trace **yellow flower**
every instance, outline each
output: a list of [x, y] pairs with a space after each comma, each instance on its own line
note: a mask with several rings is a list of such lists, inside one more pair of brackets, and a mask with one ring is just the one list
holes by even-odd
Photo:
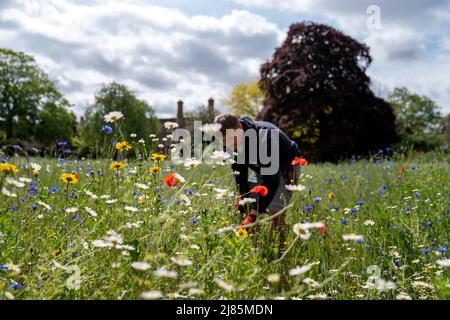
[[65, 173], [61, 175], [60, 179], [65, 183], [71, 184], [75, 184], [78, 183], [79, 179], [79, 175], [78, 174], [70, 173]]
[[111, 169], [115, 171], [117, 171], [125, 167], [125, 164], [122, 162], [112, 162], [110, 166]]
[[127, 142], [125, 141], [121, 141], [123, 142], [118, 142], [115, 146], [116, 149], [122, 151], [128, 151], [132, 149], [131, 145]]
[[150, 172], [154, 174], [160, 172], [162, 170], [161, 167], [157, 166], [152, 166], [149, 170]]
[[60, 250], [53, 250], [51, 253], [52, 256], [55, 257], [61, 254]]
[[166, 156], [162, 154], [159, 154], [155, 153], [151, 155], [151, 159], [156, 162], [160, 162], [164, 160], [165, 160]]
[[7, 173], [17, 173], [19, 170], [17, 166], [7, 163], [0, 163], [0, 171]]
[[328, 197], [330, 200], [334, 198], [334, 193], [333, 192], [329, 192], [328, 195]]
[[239, 228], [237, 231], [237, 236], [241, 237], [245, 238], [244, 239], [248, 237], [248, 233], [247, 230], [243, 229], [244, 228]]

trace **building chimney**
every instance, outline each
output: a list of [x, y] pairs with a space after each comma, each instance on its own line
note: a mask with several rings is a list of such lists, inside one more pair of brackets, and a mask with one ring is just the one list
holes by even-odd
[[185, 124], [184, 118], [183, 105], [183, 101], [181, 100], [179, 100], [177, 104], [177, 122], [180, 128], [184, 128]]
[[214, 99], [211, 97], [208, 101], [208, 115], [210, 119], [211, 122], [212, 120], [213, 122], [215, 113], [214, 106]]

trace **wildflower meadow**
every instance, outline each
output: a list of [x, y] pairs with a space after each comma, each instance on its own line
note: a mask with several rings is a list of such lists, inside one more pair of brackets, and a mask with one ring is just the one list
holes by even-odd
[[[450, 299], [450, 291], [448, 247], [450, 231], [450, 172], [448, 148], [429, 153], [417, 154], [383, 149], [369, 159], [354, 159], [338, 164], [311, 164], [305, 159], [297, 159], [300, 170], [299, 184], [288, 186], [294, 192], [291, 203], [275, 215], [285, 215], [287, 223], [284, 244], [272, 228], [273, 216], [261, 215], [247, 230], [238, 227], [243, 218], [233, 205], [236, 194], [230, 156], [216, 151], [210, 164], [191, 159], [180, 163], [171, 157], [171, 134], [163, 138], [156, 137], [122, 136], [120, 128], [124, 120], [118, 112], [105, 116], [104, 135], [113, 135], [116, 143], [102, 146], [103, 156], [96, 159], [81, 159], [65, 151], [64, 141], [60, 142], [56, 154], [30, 159], [18, 146], [13, 154], [0, 156], [0, 299], [378, 299]], [[173, 130], [177, 124], [166, 123], [166, 129]]]

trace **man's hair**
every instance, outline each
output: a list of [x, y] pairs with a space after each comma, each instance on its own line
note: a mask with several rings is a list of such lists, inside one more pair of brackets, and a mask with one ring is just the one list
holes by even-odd
[[215, 123], [222, 125], [220, 130], [222, 134], [225, 134], [227, 129], [236, 129], [239, 125], [239, 120], [234, 114], [230, 113], [221, 113], [223, 114], [219, 114], [214, 120], [214, 124]]

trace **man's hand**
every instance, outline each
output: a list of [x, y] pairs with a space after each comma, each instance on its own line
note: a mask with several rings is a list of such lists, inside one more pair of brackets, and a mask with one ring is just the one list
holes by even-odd
[[247, 225], [254, 223], [256, 220], [257, 211], [253, 209], [252, 209], [250, 213], [248, 214], [246, 218], [241, 224], [241, 228], [246, 229], [247, 227]]

